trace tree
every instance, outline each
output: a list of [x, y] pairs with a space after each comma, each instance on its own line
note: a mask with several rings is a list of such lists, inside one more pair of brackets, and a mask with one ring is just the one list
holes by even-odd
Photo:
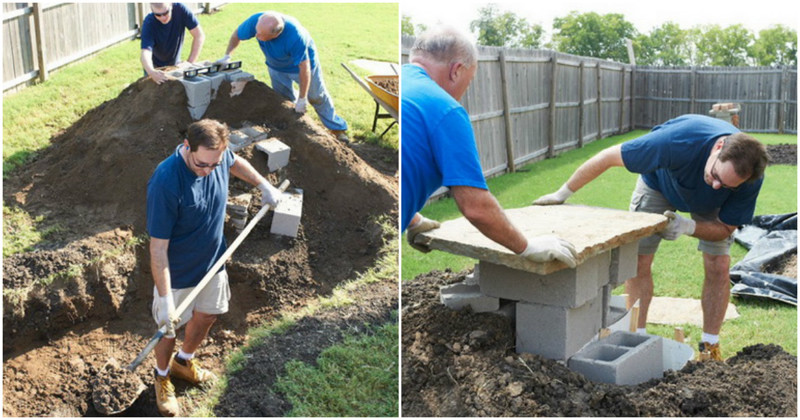
[[539, 24], [529, 24], [525, 18], [518, 17], [512, 12], [501, 12], [496, 4], [490, 4], [478, 10], [479, 18], [470, 22], [470, 30], [477, 35], [479, 45], [527, 48], [540, 48], [543, 29]]
[[748, 64], [750, 47], [754, 39], [752, 33], [739, 23], [725, 28], [715, 25], [695, 27], [691, 32], [694, 39], [696, 50], [694, 62], [698, 65], [723, 66], [744, 66]]
[[600, 15], [594, 12], [582, 13], [573, 10], [568, 16], [554, 19], [553, 26], [553, 45], [559, 51], [571, 54], [614, 60], [621, 62], [628, 62], [626, 39], [635, 39], [637, 34], [633, 24], [625, 20], [623, 15], [613, 13], [604, 15]]
[[427, 26], [423, 24], [414, 25], [412, 21], [410, 16], [403, 15], [401, 19], [401, 35], [414, 36], [423, 32], [427, 30]]
[[750, 50], [751, 55], [759, 66], [797, 65], [797, 31], [782, 25], [777, 25], [767, 29], [761, 30], [758, 37]]
[[688, 31], [681, 29], [677, 23], [671, 22], [667, 22], [658, 27], [654, 28], [649, 35], [640, 35], [636, 38], [635, 47], [637, 64], [644, 65], [685, 66], [691, 62], [691, 56], [692, 46]]

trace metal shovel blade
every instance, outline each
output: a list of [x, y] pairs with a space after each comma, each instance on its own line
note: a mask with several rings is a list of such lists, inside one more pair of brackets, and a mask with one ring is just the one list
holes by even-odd
[[132, 405], [143, 391], [147, 388], [139, 376], [129, 369], [121, 367], [115, 359], [111, 358], [101, 369], [92, 381], [92, 399], [95, 409], [100, 413], [104, 415], [109, 415], [118, 414], [127, 409]]

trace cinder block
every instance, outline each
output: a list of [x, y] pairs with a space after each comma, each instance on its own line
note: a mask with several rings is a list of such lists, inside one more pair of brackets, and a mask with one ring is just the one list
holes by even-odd
[[226, 81], [230, 82], [238, 79], [240, 73], [245, 73], [240, 69], [233, 69], [235, 70], [230, 70], [222, 72], [220, 73], [225, 76], [226, 80]]
[[499, 299], [487, 296], [480, 293], [480, 289], [478, 285], [469, 285], [462, 282], [440, 287], [440, 299], [441, 303], [454, 310], [458, 310], [468, 306], [476, 313], [485, 312], [497, 311], [500, 307]]
[[574, 269], [563, 269], [547, 275], [542, 275], [515, 269], [502, 265], [481, 261], [479, 265], [481, 292], [489, 296], [521, 301], [574, 308], [581, 305], [597, 296], [599, 288], [608, 282], [610, 255], [608, 251], [586, 261]]
[[229, 214], [233, 217], [246, 217], [249, 204], [252, 198], [252, 194], [246, 193], [244, 194], [240, 194], [231, 198], [227, 204], [227, 210]]
[[589, 380], [620, 385], [635, 385], [653, 378], [659, 378], [663, 376], [663, 342], [662, 337], [638, 334], [622, 331], [617, 331], [605, 338], [590, 344], [569, 359], [568, 366], [571, 370], [581, 373]]
[[267, 129], [260, 127], [245, 126], [247, 127], [241, 127], [240, 131], [249, 137], [251, 142], [258, 142], [266, 139], [269, 133]]
[[615, 288], [637, 274], [638, 256], [638, 241], [636, 241], [611, 250], [611, 259], [609, 273], [609, 277], [611, 288]]
[[551, 359], [565, 360], [580, 349], [591, 340], [600, 328], [603, 308], [603, 301], [602, 294], [596, 292], [596, 297], [576, 308], [571, 308], [534, 303], [516, 302], [516, 352], [537, 354]]
[[197, 77], [189, 79], [181, 79], [180, 81], [184, 86], [189, 108], [193, 107], [197, 108], [203, 106], [207, 107], [211, 100], [211, 89], [212, 83], [211, 79], [203, 77]]
[[226, 75], [220, 72], [210, 74], [205, 74], [200, 77], [208, 78], [211, 82], [211, 98], [212, 100], [216, 98], [219, 87], [222, 82], [226, 80]]
[[292, 237], [296, 237], [299, 229], [302, 212], [303, 191], [296, 188], [294, 192], [284, 192], [281, 201], [276, 208], [274, 212], [271, 228], [271, 233]]
[[270, 173], [288, 165], [289, 161], [290, 151], [291, 149], [285, 144], [275, 138], [271, 139], [263, 140], [255, 144], [257, 149], [267, 154], [268, 158], [268, 166]]
[[192, 106], [188, 106], [187, 108], [193, 120], [196, 121], [202, 119], [203, 116], [209, 105], [208, 103], [194, 107]]
[[238, 231], [239, 231], [243, 230], [246, 226], [247, 222], [247, 217], [239, 218], [234, 218], [233, 216], [230, 220], [232, 224], [236, 229]]

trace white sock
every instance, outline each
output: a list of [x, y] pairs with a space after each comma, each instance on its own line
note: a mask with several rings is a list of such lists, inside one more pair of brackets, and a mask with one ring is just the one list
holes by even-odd
[[719, 335], [710, 334], [703, 332], [701, 341], [704, 342], [711, 344], [711, 345], [716, 344], [719, 342]]
[[158, 375], [163, 377], [168, 375], [169, 371], [169, 366], [164, 370], [159, 369], [156, 365], [156, 370]]
[[184, 360], [191, 360], [194, 356], [194, 354], [192, 353], [186, 353], [182, 350], [179, 350], [178, 354], [178, 358], [179, 357]]
[[636, 333], [639, 334], [646, 334], [646, 328], [637, 328]]

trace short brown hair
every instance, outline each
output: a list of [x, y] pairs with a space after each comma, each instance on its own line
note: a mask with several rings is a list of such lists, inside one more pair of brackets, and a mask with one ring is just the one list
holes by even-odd
[[216, 120], [210, 119], [203, 119], [190, 124], [187, 130], [187, 138], [192, 152], [196, 152], [199, 146], [212, 150], [219, 150], [227, 147], [230, 133], [227, 125]]
[[719, 160], [723, 162], [731, 161], [738, 176], [746, 178], [748, 183], [750, 183], [763, 177], [764, 171], [769, 159], [765, 146], [760, 142], [754, 138], [744, 133], [739, 132], [729, 136], [724, 140], [724, 144], [719, 155]]

